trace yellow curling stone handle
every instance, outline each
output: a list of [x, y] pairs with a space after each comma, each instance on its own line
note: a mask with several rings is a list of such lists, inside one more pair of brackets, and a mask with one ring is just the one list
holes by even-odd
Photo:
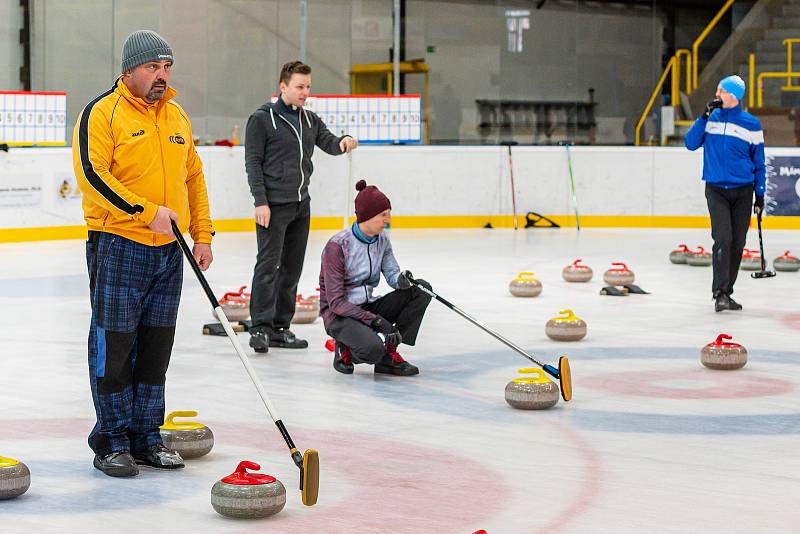
[[538, 281], [534, 278], [535, 272], [525, 271], [524, 272], [520, 272], [514, 280], [516, 282], [523, 282]]
[[511, 381], [515, 383], [528, 384], [543, 384], [551, 382], [540, 368], [522, 368], [517, 371], [522, 374], [530, 374], [536, 376], [528, 376], [515, 378]]
[[562, 310], [558, 313], [564, 317], [558, 317], [551, 319], [556, 322], [576, 321], [581, 319], [575, 315], [572, 310], [568, 309], [566, 310]]
[[18, 465], [20, 462], [17, 460], [11, 458], [0, 456], [0, 468], [4, 468], [11, 467]]
[[206, 427], [204, 424], [192, 421], [174, 421], [175, 417], [180, 417], [184, 418], [189, 417], [196, 417], [199, 413], [196, 411], [190, 410], [188, 411], [176, 411], [172, 412], [168, 415], [164, 424], [159, 428], [166, 430], [198, 430]]

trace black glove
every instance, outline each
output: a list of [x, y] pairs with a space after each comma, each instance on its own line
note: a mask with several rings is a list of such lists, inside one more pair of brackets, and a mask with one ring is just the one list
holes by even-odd
[[764, 195], [760, 196], [756, 195], [753, 208], [753, 213], [758, 214], [762, 213], [764, 206]]
[[402, 337], [397, 327], [384, 318], [379, 315], [370, 323], [370, 327], [374, 329], [377, 332], [384, 335], [386, 345], [400, 345], [402, 342]]
[[714, 110], [714, 109], [721, 108], [723, 104], [722, 100], [718, 99], [714, 99], [707, 104], [703, 113], [702, 116], [704, 119], [708, 119], [711, 114]]
[[406, 290], [411, 288], [412, 285], [409, 279], [413, 279], [413, 275], [407, 270], [403, 270], [398, 277], [397, 282], [398, 289], [402, 290]]
[[422, 279], [416, 279], [415, 282], [419, 285], [429, 290], [433, 290], [431, 284], [426, 281]]

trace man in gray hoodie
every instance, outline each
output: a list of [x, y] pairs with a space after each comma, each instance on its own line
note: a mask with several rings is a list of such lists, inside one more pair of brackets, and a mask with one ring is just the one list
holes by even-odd
[[359, 145], [355, 139], [347, 135], [338, 137], [331, 133], [319, 117], [304, 108], [311, 86], [310, 67], [297, 60], [283, 65], [280, 76], [280, 96], [274, 104], [266, 103], [249, 117], [245, 134], [245, 162], [249, 185], [254, 201], [258, 251], [251, 290], [250, 311], [251, 315], [250, 346], [257, 352], [267, 352], [269, 347], [307, 348], [307, 341], [296, 338], [289, 328], [294, 313], [297, 287], [302, 270], [310, 223], [310, 201], [308, 188], [313, 168], [311, 158], [316, 145], [333, 156], [353, 151]]

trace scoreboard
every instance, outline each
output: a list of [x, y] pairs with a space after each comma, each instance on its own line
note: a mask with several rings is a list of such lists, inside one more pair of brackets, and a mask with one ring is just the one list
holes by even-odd
[[13, 146], [62, 146], [66, 144], [66, 92], [14, 92], [0, 91], [0, 142]]
[[[394, 96], [384, 95], [315, 95], [308, 98], [304, 107], [317, 114], [331, 131], [340, 136], [346, 134], [353, 136], [361, 143], [417, 143], [421, 141], [421, 98], [419, 94]], [[277, 101], [277, 96], [273, 94], [272, 102]]]

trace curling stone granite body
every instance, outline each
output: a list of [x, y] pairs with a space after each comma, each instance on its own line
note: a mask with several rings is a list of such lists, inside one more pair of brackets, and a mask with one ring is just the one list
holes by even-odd
[[234, 473], [216, 482], [211, 491], [211, 504], [215, 511], [224, 516], [234, 518], [263, 518], [277, 514], [284, 508], [286, 501], [286, 491], [281, 482], [272, 476], [264, 474], [247, 472], [247, 469], [254, 470], [259, 470], [260, 466], [254, 462], [242, 461]]
[[[28, 468], [25, 464], [14, 459], [0, 456], [0, 500], [15, 498], [25, 493], [28, 489], [30, 485], [30, 472]], [[0, 520], [0, 526], [4, 521]]]
[[581, 264], [582, 259], [577, 259], [571, 264], [566, 266], [562, 271], [562, 276], [565, 281], [577, 283], [589, 282], [593, 276], [593, 271], [589, 266]]
[[692, 251], [685, 244], [681, 244], [678, 249], [671, 251], [669, 257], [670, 262], [674, 264], [686, 264], [687, 256]]
[[505, 401], [514, 408], [525, 410], [540, 410], [549, 408], [555, 405], [558, 401], [560, 394], [558, 386], [546, 377], [540, 369], [534, 368], [524, 368], [519, 370], [520, 373], [533, 375], [513, 379], [505, 386]]
[[168, 415], [164, 424], [160, 428], [160, 432], [164, 445], [168, 448], [176, 451], [185, 459], [189, 459], [201, 457], [207, 454], [212, 450], [214, 443], [214, 436], [210, 429], [200, 423], [189, 421], [174, 422], [175, 417], [195, 417], [199, 414], [195, 411], [175, 411]]
[[757, 251], [753, 251], [745, 249], [743, 253], [742, 258], [740, 265], [740, 269], [747, 271], [756, 271], [761, 269], [761, 256]]
[[297, 298], [295, 308], [295, 313], [291, 321], [294, 324], [307, 324], [315, 322], [319, 316], [320, 308], [318, 300], [307, 300], [303, 299], [302, 295], [297, 295]]
[[249, 306], [242, 303], [232, 303], [229, 301], [224, 304], [220, 304], [228, 321], [246, 321], [249, 317]]
[[693, 266], [710, 266], [712, 263], [712, 257], [711, 253], [705, 251], [704, 247], [699, 246], [697, 251], [690, 251], [686, 256], [686, 264]]
[[621, 286], [633, 284], [635, 277], [634, 273], [623, 263], [619, 262], [614, 262], [611, 264], [618, 267], [607, 270], [604, 274], [603, 279], [608, 285], [615, 286]]
[[548, 337], [556, 341], [577, 341], [584, 338], [587, 333], [587, 323], [578, 317], [570, 310], [563, 310], [559, 312], [562, 316], [553, 318], [546, 323], [545, 332]]
[[800, 259], [789, 254], [791, 253], [787, 250], [783, 255], [778, 257], [773, 260], [773, 266], [776, 271], [787, 272], [795, 272], [800, 270]]
[[747, 363], [747, 352], [744, 346], [739, 344], [726, 341], [731, 339], [731, 336], [724, 334], [720, 334], [716, 340], [704, 346], [701, 352], [701, 363], [706, 367], [717, 370], [733, 370], [741, 368]]
[[244, 291], [247, 286], [241, 286], [238, 291], [226, 293], [219, 301], [219, 303], [228, 320], [232, 322], [245, 321], [249, 318], [250, 314], [249, 310], [250, 300], [250, 294]]
[[520, 272], [518, 276], [509, 283], [509, 290], [512, 295], [516, 297], [537, 297], [542, 291], [542, 283], [537, 279], [533, 277], [535, 273], [531, 272]]

